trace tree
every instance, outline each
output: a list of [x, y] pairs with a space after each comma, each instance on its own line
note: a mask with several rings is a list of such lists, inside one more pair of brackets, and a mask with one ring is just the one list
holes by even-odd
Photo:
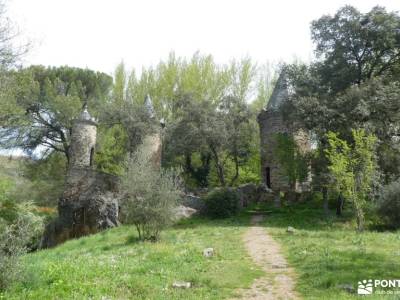
[[323, 60], [315, 65], [324, 82], [328, 85], [333, 92], [337, 92], [342, 91], [353, 84], [360, 84], [374, 77], [386, 74], [393, 74], [400, 71], [400, 16], [394, 12], [388, 12], [382, 7], [374, 7], [370, 12], [363, 14], [353, 7], [349, 6], [345, 6], [337, 11], [337, 13], [333, 16], [326, 15], [317, 20], [312, 22], [311, 31], [312, 38], [316, 45], [316, 54]]
[[[303, 66], [290, 66], [288, 69], [295, 92], [285, 105], [283, 114], [288, 121], [294, 122], [312, 131], [319, 147], [322, 147], [322, 152], [327, 146], [326, 135], [327, 131], [339, 132], [342, 138], [351, 143], [352, 139], [351, 128], [365, 128], [374, 134], [378, 139], [377, 155], [380, 168], [385, 176], [386, 182], [399, 174], [397, 150], [400, 124], [400, 104], [398, 96], [400, 92], [400, 83], [384, 76], [370, 79], [358, 85], [354, 85], [335, 95], [331, 95], [325, 91], [319, 76], [311, 67]], [[325, 162], [322, 158], [321, 163]]]
[[336, 133], [330, 132], [327, 135], [329, 146], [326, 150], [326, 154], [330, 164], [329, 170], [334, 180], [334, 188], [353, 204], [357, 219], [357, 227], [360, 232], [364, 229], [364, 212], [365, 204], [368, 199], [372, 189], [373, 176], [376, 169], [375, 152], [376, 137], [370, 134], [366, 134], [364, 129], [352, 130], [352, 135], [355, 143], [351, 146], [344, 140], [340, 139]]
[[172, 170], [160, 169], [154, 165], [150, 158], [152, 154], [150, 150], [151, 146], [145, 143], [141, 145], [133, 155], [126, 161], [126, 171], [122, 179], [122, 206], [123, 220], [129, 224], [134, 224], [138, 232], [139, 240], [158, 240], [160, 232], [174, 220], [175, 210], [177, 206], [181, 191], [180, 181], [177, 173]]
[[1, 128], [0, 133], [0, 146], [6, 148], [13, 148], [18, 147], [30, 154], [37, 150], [44, 156], [54, 151], [61, 152], [69, 159], [69, 150], [70, 136], [73, 120], [79, 113], [84, 103], [89, 103], [90, 109], [95, 116], [105, 102], [111, 85], [111, 77], [105, 74], [88, 70], [68, 67], [50, 68], [45, 68], [41, 66], [33, 66], [26, 69], [8, 72], [14, 78], [17, 86], [13, 91], [13, 98], [1, 99], [2, 103], [6, 109], [0, 111]]
[[1, 0], [0, 3], [0, 71], [6, 69], [11, 66], [15, 64], [19, 58], [27, 52], [29, 48], [29, 42], [26, 42], [19, 45], [15, 45], [15, 41], [19, 34], [12, 22], [7, 18], [6, 13], [6, 5], [5, 1]]

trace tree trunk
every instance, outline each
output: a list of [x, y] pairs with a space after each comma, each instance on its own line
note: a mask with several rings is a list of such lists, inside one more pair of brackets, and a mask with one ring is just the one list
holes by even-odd
[[224, 171], [223, 167], [220, 163], [219, 157], [217, 152], [214, 146], [210, 146], [210, 148], [214, 156], [215, 165], [219, 181], [220, 181], [221, 186], [225, 186], [226, 184], [224, 175]]
[[342, 214], [344, 203], [344, 199], [341, 193], [340, 192], [337, 200], [336, 213], [337, 216], [341, 216]]
[[323, 203], [324, 214], [325, 213], [327, 216], [329, 213], [329, 205], [328, 190], [326, 186], [325, 185], [322, 189]]

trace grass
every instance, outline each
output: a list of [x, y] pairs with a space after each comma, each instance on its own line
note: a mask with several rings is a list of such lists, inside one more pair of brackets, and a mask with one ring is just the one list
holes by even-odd
[[[27, 274], [26, 278], [0, 295], [0, 299], [200, 299], [224, 299], [230, 297], [237, 288], [249, 287], [254, 279], [262, 275], [262, 272], [253, 265], [241, 242], [241, 236], [249, 219], [245, 217], [220, 221], [193, 219], [184, 221], [162, 233], [161, 241], [157, 243], [145, 242], [138, 242], [136, 233], [133, 227], [123, 226], [84, 238], [70, 241], [56, 248], [26, 255], [23, 260]], [[175, 289], [170, 286], [175, 280], [192, 282], [194, 288], [186, 289]], [[211, 258], [203, 258], [202, 249], [213, 246], [217, 254]]]
[[[246, 253], [241, 237], [247, 228], [250, 214], [261, 211], [267, 215], [263, 224], [267, 230], [282, 246], [283, 253], [297, 274], [297, 290], [304, 299], [359, 299], [358, 294], [346, 292], [341, 286], [350, 284], [356, 290], [358, 281], [366, 279], [400, 279], [400, 231], [382, 232], [368, 230], [361, 234], [356, 232], [354, 222], [348, 215], [338, 219], [334, 214], [325, 216], [320, 206], [316, 207], [312, 202], [298, 204], [277, 209], [270, 206], [254, 208], [238, 217], [219, 221], [196, 218], [183, 221], [162, 233], [161, 241], [157, 243], [145, 242], [138, 242], [134, 227], [123, 226], [80, 239], [70, 241], [56, 248], [25, 255], [23, 261], [27, 274], [24, 279], [0, 295], [0, 299], [166, 299], [226, 299], [232, 296], [238, 288], [249, 288], [254, 279], [263, 275], [262, 271], [254, 265]], [[174, 281], [190, 281], [194, 286], [189, 289], [175, 289], [171, 287]], [[202, 249], [212, 247], [216, 250], [216, 255], [209, 259], [202, 257]], [[376, 292], [367, 299], [383, 299], [384, 297]], [[295, 228], [295, 234], [290, 234], [285, 231], [289, 225]], [[400, 299], [398, 295], [385, 298], [386, 299]]]
[[[345, 217], [338, 219], [335, 215], [325, 216], [322, 211], [321, 207], [312, 207], [312, 204], [308, 203], [277, 209], [270, 207], [263, 207], [269, 212], [264, 223], [268, 231], [282, 246], [287, 259], [298, 275], [296, 288], [305, 299], [360, 299], [358, 295], [347, 292], [339, 286], [347, 284], [353, 285], [356, 294], [357, 282], [364, 279], [400, 279], [400, 232], [386, 232], [366, 231], [360, 234], [356, 232], [354, 223]], [[375, 295], [369, 295], [367, 299], [382, 299], [383, 295], [378, 295], [375, 290]], [[296, 229], [295, 234], [290, 234], [285, 231], [289, 225]], [[399, 299], [400, 295], [396, 296], [387, 296], [387, 299]]]

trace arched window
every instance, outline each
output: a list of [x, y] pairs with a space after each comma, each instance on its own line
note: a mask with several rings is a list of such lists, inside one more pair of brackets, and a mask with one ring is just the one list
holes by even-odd
[[90, 166], [93, 166], [94, 154], [94, 147], [92, 147], [90, 151]]
[[265, 172], [265, 176], [266, 184], [268, 188], [271, 188], [271, 180], [270, 167], [266, 167]]

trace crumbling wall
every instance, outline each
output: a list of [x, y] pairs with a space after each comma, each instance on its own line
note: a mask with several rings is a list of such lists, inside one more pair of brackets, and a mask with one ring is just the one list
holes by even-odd
[[69, 171], [66, 183], [65, 189], [58, 203], [58, 218], [49, 224], [46, 228], [41, 244], [42, 249], [55, 246], [71, 238], [75, 238], [94, 233], [107, 228], [119, 225], [118, 218], [119, 213], [118, 198], [118, 193], [119, 179], [115, 176], [104, 173], [100, 173], [86, 168], [75, 168]]

